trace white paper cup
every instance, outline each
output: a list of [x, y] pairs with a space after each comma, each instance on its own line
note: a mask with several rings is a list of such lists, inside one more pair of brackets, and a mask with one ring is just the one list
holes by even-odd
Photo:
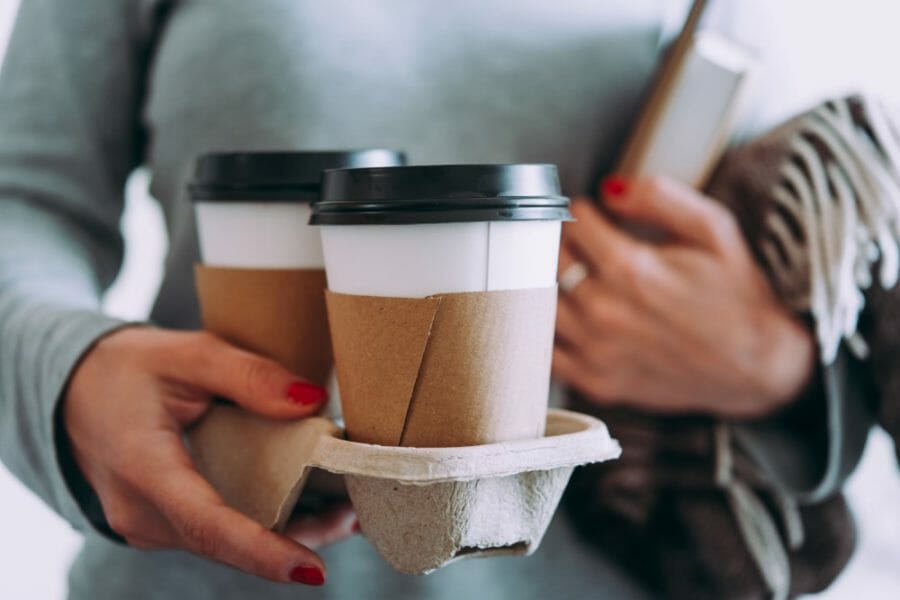
[[301, 269], [320, 269], [324, 267], [320, 237], [317, 228], [308, 226], [311, 213], [310, 203], [319, 198], [322, 171], [333, 168], [401, 165], [405, 162], [402, 154], [386, 150], [363, 150], [326, 152], [257, 152], [208, 154], [198, 159], [194, 180], [189, 189], [194, 202], [201, 259], [206, 266], [242, 268]]
[[551, 165], [452, 165], [338, 170], [327, 172], [323, 180], [323, 200], [315, 205], [311, 222], [320, 225], [329, 290], [337, 293], [397, 297], [423, 297], [439, 293], [478, 292], [555, 286], [561, 222], [569, 218], [568, 200], [560, 195], [556, 168]]

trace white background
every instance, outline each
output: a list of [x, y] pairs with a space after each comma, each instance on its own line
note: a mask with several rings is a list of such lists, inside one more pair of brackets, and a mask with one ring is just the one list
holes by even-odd
[[[795, 0], [775, 3], [745, 18], [766, 19], [775, 38], [803, 37], [804, 44], [792, 44], [792, 52], [777, 57], [783, 80], [802, 77], [809, 81], [801, 93], [785, 85], [783, 109], [798, 109], [825, 93], [862, 84], [900, 104], [900, 80], [895, 62], [900, 53], [900, 4], [891, 0]], [[900, 597], [900, 481], [889, 439], [879, 431], [871, 437], [864, 461], [849, 483], [848, 494], [860, 526], [860, 544], [850, 566], [820, 599], [893, 600]], [[77, 535], [0, 466], [0, 600], [37, 599], [56, 600], [65, 596], [65, 573], [81, 541]], [[146, 195], [146, 173], [138, 173], [129, 183], [129, 202], [123, 225], [129, 242], [124, 271], [106, 299], [107, 311], [129, 318], [142, 318], [147, 312], [160, 278], [160, 264], [165, 248], [159, 211]], [[0, 59], [17, 1], [0, 0]]]

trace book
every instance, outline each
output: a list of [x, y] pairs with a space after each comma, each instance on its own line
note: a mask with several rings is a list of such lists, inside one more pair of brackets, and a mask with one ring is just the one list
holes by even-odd
[[668, 176], [698, 188], [702, 188], [725, 148], [733, 132], [734, 119], [748, 76], [756, 62], [752, 51], [713, 31], [694, 32], [686, 29], [676, 42], [661, 68], [650, 94], [621, 156], [616, 172], [627, 177]]

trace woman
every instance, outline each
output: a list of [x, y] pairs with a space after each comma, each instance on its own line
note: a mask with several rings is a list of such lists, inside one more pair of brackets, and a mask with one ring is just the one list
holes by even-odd
[[[199, 327], [191, 270], [197, 255], [192, 209], [182, 193], [195, 157], [206, 151], [232, 149], [392, 147], [405, 149], [415, 162], [557, 162], [568, 194], [587, 190], [596, 173], [608, 171], [666, 35], [667, 14], [683, 15], [680, 3], [592, 1], [428, 4], [419, 2], [319, 3], [284, 0], [127, 0], [31, 0], [22, 4], [0, 85], [0, 405], [4, 463], [87, 538], [70, 576], [71, 598], [295, 597], [299, 591], [288, 583], [322, 584], [329, 563], [330, 582], [318, 593], [347, 597], [642, 597], [645, 591], [572, 535], [571, 525], [558, 518], [537, 556], [462, 562], [421, 580], [393, 574], [359, 538], [325, 549], [321, 558], [307, 548], [350, 535], [354, 519], [344, 511], [299, 524], [286, 537], [266, 532], [224, 506], [193, 468], [179, 440], [182, 429], [201, 416], [213, 394], [227, 395], [254, 412], [277, 418], [302, 418], [322, 405], [324, 393], [283, 368], [191, 330]], [[563, 268], [572, 255], [591, 265], [593, 279], [576, 287], [561, 306], [555, 371], [597, 404], [618, 397], [640, 408], [703, 411], [731, 417], [757, 416], [789, 403], [811, 378], [813, 346], [810, 335], [775, 301], [728, 216], [710, 200], [671, 184], [607, 180], [604, 196], [615, 211], [667, 227], [695, 251], [663, 257], [625, 237], [587, 203], [574, 208], [581, 222], [566, 233]], [[141, 163], [152, 169], [151, 191], [164, 208], [170, 243], [166, 274], [151, 317], [157, 328], [124, 324], [98, 313], [99, 296], [118, 270], [123, 247], [118, 230], [126, 176]], [[666, 365], [659, 340], [687, 333], [695, 343], [675, 368]], [[713, 310], [736, 325], [728, 332], [693, 328]], [[641, 314], [611, 290], [645, 300]], [[686, 312], [647, 324], [651, 318], [669, 317], [676, 300]], [[605, 326], [610, 314], [619, 315], [615, 331]], [[735, 369], [748, 356], [756, 369]], [[613, 360], [627, 368], [602, 372]], [[701, 285], [711, 290], [705, 298], [692, 292]]]

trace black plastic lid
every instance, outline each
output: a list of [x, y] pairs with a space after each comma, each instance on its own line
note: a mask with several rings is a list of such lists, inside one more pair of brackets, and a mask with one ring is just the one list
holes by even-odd
[[266, 152], [242, 152], [212, 153], [201, 156], [196, 162], [194, 179], [188, 187], [192, 200], [205, 202], [262, 200], [267, 201], [318, 200], [321, 187], [322, 174], [326, 169], [402, 165], [406, 162], [403, 152], [381, 149], [367, 149], [348, 151]]
[[569, 201], [561, 193], [556, 166], [547, 164], [471, 164], [343, 169], [326, 171], [323, 180], [321, 201], [314, 203], [310, 223], [316, 225], [398, 224], [486, 221], [570, 220]]

